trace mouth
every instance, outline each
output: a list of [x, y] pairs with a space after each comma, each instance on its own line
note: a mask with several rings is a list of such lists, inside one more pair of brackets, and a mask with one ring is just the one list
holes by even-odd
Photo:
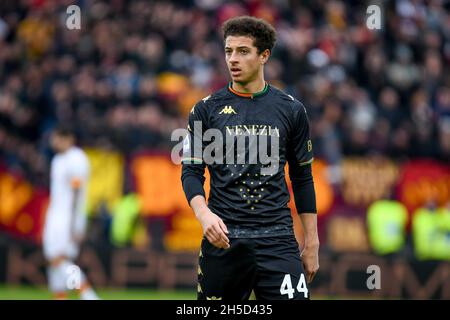
[[236, 67], [232, 67], [231, 69], [230, 67], [230, 71], [232, 75], [232, 76], [236, 76], [240, 75], [241, 71], [242, 71], [241, 69]]

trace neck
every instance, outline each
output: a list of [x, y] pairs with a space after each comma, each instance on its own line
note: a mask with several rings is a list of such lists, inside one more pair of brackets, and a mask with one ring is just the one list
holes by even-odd
[[258, 77], [258, 78], [252, 81], [246, 83], [236, 82], [233, 81], [232, 85], [232, 89], [238, 92], [245, 93], [256, 93], [261, 91], [264, 90], [265, 86], [265, 82], [264, 77]]
[[60, 152], [60, 153], [64, 153], [70, 149], [73, 145], [69, 144], [71, 145], [67, 145], [62, 148]]

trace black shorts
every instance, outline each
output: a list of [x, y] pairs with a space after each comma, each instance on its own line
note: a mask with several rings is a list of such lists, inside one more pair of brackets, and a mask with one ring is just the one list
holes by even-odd
[[233, 300], [237, 301], [248, 300], [253, 290], [257, 300], [287, 300], [292, 299], [296, 300], [309, 299], [309, 292], [297, 242], [294, 235], [290, 236], [259, 238], [230, 238], [230, 249], [221, 249], [214, 246], [204, 237], [202, 241], [199, 257], [197, 297], [200, 300]]

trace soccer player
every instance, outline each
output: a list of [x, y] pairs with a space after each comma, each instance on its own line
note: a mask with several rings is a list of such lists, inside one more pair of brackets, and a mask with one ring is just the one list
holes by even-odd
[[85, 233], [86, 224], [85, 201], [90, 168], [88, 159], [83, 151], [75, 145], [75, 134], [70, 128], [61, 126], [54, 130], [50, 138], [50, 144], [57, 154], [53, 158], [51, 164], [50, 201], [46, 217], [43, 235], [43, 245], [44, 255], [48, 262], [48, 285], [55, 299], [66, 299], [68, 290], [77, 289], [82, 300], [97, 300], [98, 298], [81, 269], [73, 263], [79, 252], [79, 247]]
[[[222, 25], [226, 61], [231, 78], [229, 85], [198, 102], [191, 110], [188, 123], [188, 135], [183, 142], [182, 173], [182, 183], [187, 199], [202, 227], [204, 233], [199, 256], [197, 299], [209, 299], [247, 300], [253, 290], [257, 299], [269, 300], [282, 299], [310, 299], [308, 286], [319, 269], [318, 253], [319, 247], [315, 194], [311, 166], [313, 159], [308, 120], [305, 108], [298, 100], [264, 81], [264, 69], [276, 40], [276, 33], [272, 26], [263, 20], [243, 15], [229, 20]], [[224, 161], [209, 163], [192, 153], [201, 143], [200, 150], [207, 150], [207, 145], [198, 132], [198, 126], [204, 132], [209, 129], [218, 129], [226, 139], [238, 140], [241, 136], [264, 138], [270, 136], [269, 144], [278, 139], [278, 165], [271, 174], [262, 173], [267, 166], [260, 161], [250, 163], [251, 152], [250, 143], [246, 143], [243, 153], [238, 151], [237, 142], [231, 150], [224, 146]], [[288, 204], [290, 198], [285, 179], [285, 163], [289, 164], [289, 176], [292, 183], [295, 203], [304, 229], [305, 244], [301, 254], [294, 234], [291, 214]], [[203, 185], [206, 165], [210, 173], [211, 181], [210, 195], [207, 204]], [[232, 151], [234, 163], [226, 163]]]

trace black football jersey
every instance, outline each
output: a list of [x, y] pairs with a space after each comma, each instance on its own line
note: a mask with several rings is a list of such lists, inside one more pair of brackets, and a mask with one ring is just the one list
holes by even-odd
[[[292, 219], [288, 204], [290, 197], [285, 177], [285, 164], [292, 166], [300, 166], [310, 164], [314, 158], [310, 136], [309, 122], [304, 105], [293, 97], [267, 83], [263, 91], [253, 94], [244, 94], [234, 91], [230, 85], [199, 101], [192, 109], [189, 116], [188, 127], [189, 134], [184, 141], [182, 163], [182, 175], [195, 174], [203, 174], [206, 166], [210, 174], [210, 191], [207, 203], [212, 212], [222, 218], [229, 231], [229, 237], [260, 237], [289, 234], [293, 233]], [[204, 134], [210, 129], [216, 129], [213, 135]], [[215, 156], [213, 163], [205, 154]], [[220, 130], [222, 141], [215, 136]]]

